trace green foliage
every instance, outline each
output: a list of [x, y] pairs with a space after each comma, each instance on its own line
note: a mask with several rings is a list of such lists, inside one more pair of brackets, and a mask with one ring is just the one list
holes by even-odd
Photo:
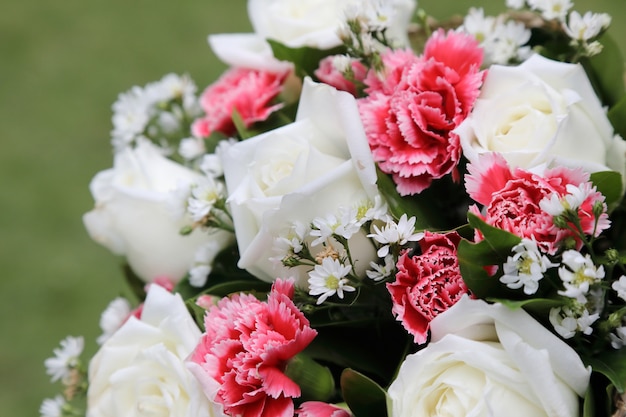
[[291, 48], [275, 40], [268, 39], [274, 55], [277, 59], [294, 63], [296, 74], [302, 78], [309, 76], [315, 79], [314, 71], [316, 70], [321, 59], [327, 56], [341, 54], [345, 53], [345, 48], [342, 46], [326, 50], [323, 50], [310, 47], [306, 47]]
[[468, 213], [469, 225], [480, 231], [484, 239], [477, 243], [472, 243], [466, 240], [460, 242], [458, 248], [458, 256], [461, 273], [466, 284], [473, 294], [480, 298], [518, 298], [519, 294], [508, 289], [500, 283], [497, 276], [491, 276], [486, 269], [494, 265], [502, 265], [511, 253], [511, 248], [521, 242], [520, 237], [488, 225], [473, 214]]
[[624, 80], [624, 59], [620, 48], [608, 32], [600, 37], [599, 41], [603, 45], [603, 49], [601, 53], [590, 58], [582, 60], [581, 63], [585, 69], [601, 101], [611, 108], [621, 100], [626, 92]]
[[591, 181], [599, 192], [605, 196], [605, 201], [609, 209], [609, 210], [617, 205], [620, 201], [622, 197], [622, 177], [620, 173], [613, 171], [604, 171], [600, 172], [592, 173], [590, 177]]
[[626, 96], [624, 96], [608, 111], [608, 117], [615, 130], [622, 138], [626, 138]]
[[600, 354], [592, 357], [582, 357], [583, 361], [588, 365], [591, 366], [594, 371], [602, 374], [607, 378], [619, 393], [624, 393], [626, 388], [626, 362], [624, 353], [623, 350], [618, 350], [604, 351]]
[[355, 417], [387, 417], [387, 396], [385, 390], [372, 380], [364, 375], [352, 369], [345, 369], [341, 376], [341, 388], [343, 397]]

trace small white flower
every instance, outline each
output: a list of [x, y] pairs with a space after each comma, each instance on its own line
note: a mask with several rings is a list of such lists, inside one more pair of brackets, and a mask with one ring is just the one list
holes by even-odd
[[573, 7], [573, 3], [569, 0], [528, 0], [528, 3], [531, 9], [540, 11], [542, 17], [547, 20], [558, 19], [556, 20], [564, 21], [566, 17], [569, 10]]
[[79, 359], [84, 347], [84, 341], [83, 337], [78, 337], [68, 336], [60, 342], [60, 347], [53, 350], [55, 356], [45, 360], [44, 365], [45, 365], [47, 374], [51, 376], [51, 381], [53, 382], [69, 378], [71, 370], [79, 364]]
[[394, 256], [388, 254], [388, 255], [384, 257], [384, 264], [379, 264], [375, 262], [370, 262], [370, 266], [372, 269], [366, 271], [366, 276], [374, 281], [380, 281], [390, 276], [393, 272], [395, 268]]
[[355, 291], [355, 288], [349, 285], [349, 281], [345, 277], [351, 270], [351, 265], [344, 265], [338, 260], [327, 257], [322, 260], [322, 265], [316, 265], [313, 271], [309, 272], [309, 294], [313, 296], [319, 296], [316, 304], [321, 304], [329, 297], [335, 294], [343, 300], [344, 295], [344, 291], [349, 292]]
[[595, 192], [596, 188], [586, 181], [578, 186], [571, 184], [566, 185], [567, 194], [561, 198], [557, 193], [553, 193], [549, 197], [545, 197], [540, 201], [539, 205], [541, 209], [552, 216], [558, 216], [563, 214], [567, 210], [577, 210], [591, 194]]
[[563, 253], [562, 258], [563, 266], [557, 271], [566, 290], [558, 291], [558, 294], [575, 299], [582, 304], [587, 303], [586, 296], [591, 286], [603, 279], [605, 274], [603, 266], [596, 267], [588, 254], [584, 256], [576, 250], [568, 250]]
[[625, 301], [626, 301], [626, 276], [622, 275], [620, 278], [612, 283], [612, 289], [617, 292], [618, 297]]
[[62, 417], [64, 413], [63, 412], [63, 408], [66, 403], [65, 399], [61, 395], [57, 395], [55, 398], [49, 399], [44, 399], [40, 407], [39, 412], [42, 417]]
[[530, 48], [526, 46], [531, 36], [531, 32], [527, 29], [523, 23], [510, 20], [503, 22], [498, 21], [491, 35], [485, 41], [483, 46], [487, 52], [489, 63], [507, 64], [514, 60], [525, 60], [530, 54]]
[[506, 262], [503, 266], [504, 274], [499, 281], [506, 284], [508, 288], [515, 289], [523, 288], [524, 293], [528, 295], [535, 294], [539, 287], [538, 282], [542, 279], [547, 269], [558, 266], [558, 264], [553, 263], [544, 255], [539, 251], [536, 241], [524, 238], [521, 243], [512, 248], [514, 255], [508, 257]]
[[219, 177], [223, 175], [223, 168], [219, 156], [215, 154], [205, 154], [202, 158], [199, 168], [205, 174], [210, 177], [215, 178]]
[[481, 43], [491, 36], [495, 26], [495, 18], [492, 16], [485, 16], [483, 8], [475, 8], [473, 7], [469, 9], [468, 13], [464, 18], [463, 23], [457, 30], [470, 34], [480, 43]]
[[184, 159], [189, 161], [197, 158], [203, 155], [206, 151], [203, 140], [199, 138], [189, 137], [181, 140], [179, 145], [178, 152]]
[[592, 39], [600, 34], [600, 32], [608, 28], [611, 22], [611, 16], [605, 13], [599, 13], [587, 12], [582, 16], [576, 11], [572, 11], [569, 15], [568, 23], [563, 23], [563, 27], [567, 35], [572, 39], [584, 42]]
[[224, 188], [222, 183], [214, 180], [207, 176], [202, 183], [198, 184], [191, 188], [191, 195], [188, 200], [188, 211], [194, 221], [201, 221], [210, 213], [214, 206], [220, 199], [224, 198]]
[[131, 312], [131, 306], [128, 300], [122, 297], [117, 297], [111, 301], [101, 315], [99, 324], [103, 333], [97, 338], [97, 343], [101, 345], [118, 330], [129, 316]]
[[338, 71], [342, 73], [344, 73], [349, 70], [354, 59], [352, 57], [345, 55], [335, 55], [332, 60], [332, 64], [334, 68]]
[[599, 54], [603, 49], [603, 45], [598, 41], [594, 41], [585, 45], [585, 52], [589, 58], [590, 57]]
[[189, 284], [194, 287], [202, 287], [206, 283], [208, 275], [211, 273], [212, 269], [210, 265], [205, 264], [201, 264], [193, 267], [189, 271]]
[[380, 258], [384, 258], [389, 252], [390, 244], [404, 245], [411, 241], [419, 241], [424, 237], [423, 233], [416, 233], [414, 227], [416, 221], [416, 217], [407, 218], [407, 214], [403, 214], [397, 224], [392, 220], [388, 221], [386, 225], [381, 230], [377, 225], [373, 225], [374, 233], [367, 235], [383, 245], [377, 253]]
[[573, 308], [564, 306], [550, 309], [549, 320], [557, 333], [565, 339], [572, 338], [578, 331], [588, 336], [593, 332], [593, 328], [591, 326], [599, 317], [598, 313], [590, 314], [589, 312], [584, 306], [579, 304]]
[[300, 253], [304, 247], [304, 241], [310, 230], [308, 226], [301, 222], [297, 221], [292, 223], [288, 231], [282, 236], [275, 239], [274, 244], [274, 250], [278, 253], [281, 261], [286, 256], [290, 255], [291, 253], [296, 254]]
[[615, 329], [615, 332], [610, 334], [611, 346], [615, 349], [620, 349], [626, 346], [626, 326], [622, 326]]

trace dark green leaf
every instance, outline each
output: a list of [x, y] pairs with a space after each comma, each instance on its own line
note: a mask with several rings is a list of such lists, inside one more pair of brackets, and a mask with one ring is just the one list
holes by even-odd
[[377, 183], [379, 191], [386, 201], [393, 216], [398, 219], [405, 213], [408, 217], [415, 216], [416, 220], [415, 228], [418, 230], [429, 229], [439, 229], [441, 221], [440, 217], [431, 201], [417, 197], [412, 198], [400, 196], [396, 189], [396, 185], [390, 176], [377, 169]]
[[292, 62], [295, 67], [296, 74], [301, 77], [309, 76], [315, 79], [314, 72], [318, 67], [320, 61], [327, 56], [346, 53], [345, 47], [341, 46], [326, 50], [323, 50], [305, 46], [306, 47], [292, 48], [287, 46], [275, 40], [269, 39], [267, 40], [271, 47], [274, 55], [279, 60]]
[[480, 298], [519, 298], [519, 294], [508, 289], [499, 282], [498, 275], [492, 276], [487, 272], [486, 268], [503, 264], [511, 253], [511, 248], [522, 241], [519, 237], [507, 232], [488, 225], [470, 212], [468, 216], [470, 225], [479, 230], [485, 238], [477, 243], [472, 243], [466, 240], [461, 240], [458, 247], [458, 258], [461, 273], [466, 284], [473, 294]]
[[622, 197], [622, 177], [620, 173], [613, 171], [605, 171], [601, 172], [598, 172], [591, 174], [591, 182], [596, 186], [597, 190], [604, 195], [606, 199], [606, 203], [609, 208], [612, 208], [619, 203]]
[[595, 404], [592, 386], [590, 385], [587, 390], [584, 398], [583, 407], [583, 417], [597, 417], [595, 414]]
[[369, 378], [358, 372], [351, 369], [345, 369], [342, 373], [340, 381], [343, 397], [355, 417], [387, 417], [387, 396], [385, 390]]
[[618, 391], [620, 393], [624, 393], [626, 386], [626, 355], [623, 350], [616, 350], [606, 351], [594, 357], [583, 357], [583, 361], [595, 371], [600, 373], [607, 377], [608, 379]]
[[145, 289], [146, 283], [137, 276], [128, 264], [124, 264], [123, 268], [123, 272], [127, 283], [132, 292], [137, 298], [139, 301], [143, 301], [146, 297], [146, 293]]

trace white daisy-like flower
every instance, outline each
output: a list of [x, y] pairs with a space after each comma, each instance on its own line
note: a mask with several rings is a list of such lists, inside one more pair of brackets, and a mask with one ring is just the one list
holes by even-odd
[[367, 235], [368, 237], [372, 238], [377, 242], [383, 245], [378, 251], [377, 254], [380, 258], [384, 258], [389, 253], [390, 245], [393, 244], [397, 244], [401, 246], [406, 244], [410, 241], [418, 241], [422, 239], [424, 235], [423, 233], [416, 233], [414, 227], [416, 221], [415, 217], [408, 218], [406, 214], [403, 214], [397, 224], [393, 220], [389, 220], [385, 226], [381, 229], [376, 225], [373, 225], [374, 233]]
[[189, 284], [194, 287], [202, 287], [206, 283], [208, 275], [212, 272], [212, 268], [209, 264], [201, 264], [191, 268], [189, 271]]
[[563, 24], [564, 31], [571, 38], [583, 42], [587, 41], [599, 35], [601, 31], [607, 29], [611, 23], [611, 16], [605, 13], [595, 13], [588, 11], [582, 16], [576, 11], [572, 11], [569, 15], [568, 22]]
[[54, 356], [47, 359], [44, 362], [47, 374], [51, 376], [51, 381], [54, 382], [60, 380], [64, 380], [70, 377], [70, 373], [80, 362], [79, 357], [83, 351], [84, 347], [84, 337], [78, 337], [68, 336], [60, 342], [60, 348], [53, 349]]
[[131, 313], [132, 308], [130, 302], [125, 298], [121, 297], [117, 297], [110, 302], [101, 315], [99, 323], [101, 329], [103, 333], [97, 338], [97, 343], [101, 345], [113, 335], [122, 325], [127, 319]]
[[471, 35], [481, 44], [491, 36], [495, 26], [496, 20], [494, 16], [485, 16], [483, 8], [475, 8], [473, 7], [469, 9], [468, 13], [464, 18], [463, 23], [457, 30]]
[[189, 282], [191, 286], [197, 287], [201, 287], [205, 285], [208, 277], [211, 272], [215, 258], [224, 247], [224, 243], [219, 237], [208, 241], [197, 248], [194, 255], [194, 262], [189, 271]]
[[287, 231], [284, 235], [277, 237], [274, 241], [274, 251], [279, 254], [280, 260], [292, 253], [297, 254], [301, 252], [304, 247], [304, 241], [310, 231], [310, 228], [302, 222], [297, 221], [292, 223]]
[[539, 203], [541, 209], [552, 216], [558, 216], [563, 214], [567, 210], [577, 210], [591, 194], [595, 192], [596, 188], [589, 183], [583, 183], [578, 186], [571, 184], [567, 184], [566, 187], [567, 194], [561, 198], [557, 193], [554, 193], [549, 196], [543, 198]]
[[617, 292], [618, 297], [625, 301], [626, 301], [626, 276], [622, 275], [620, 278], [612, 283], [612, 289]]
[[558, 294], [574, 299], [583, 304], [587, 302], [586, 296], [591, 286], [597, 283], [604, 278], [605, 274], [603, 266], [595, 266], [589, 255], [584, 256], [576, 250], [568, 250], [563, 253], [562, 260], [563, 266], [559, 268], [558, 273], [566, 290], [558, 291]]
[[60, 417], [64, 416], [63, 409], [66, 403], [65, 399], [61, 395], [57, 395], [56, 397], [52, 398], [44, 399], [39, 409], [40, 417]]
[[366, 270], [366, 276], [374, 281], [380, 281], [388, 277], [395, 271], [395, 266], [394, 257], [389, 254], [384, 257], [384, 262], [382, 265], [378, 263], [374, 262], [370, 262], [371, 270]]
[[626, 326], [622, 326], [615, 329], [614, 333], [609, 334], [611, 345], [614, 349], [621, 349], [626, 347]]
[[201, 221], [209, 214], [217, 202], [225, 196], [224, 187], [222, 183], [206, 176], [205, 179], [202, 183], [194, 185], [191, 189], [191, 195], [186, 203], [188, 203], [187, 210], [194, 221]]
[[202, 172], [206, 175], [210, 177], [215, 178], [222, 176], [224, 172], [222, 167], [221, 160], [219, 156], [215, 154], [205, 154], [202, 158], [199, 167]]
[[179, 145], [178, 152], [185, 160], [190, 161], [195, 159], [203, 155], [206, 151], [204, 141], [200, 138], [192, 137], [181, 139]]
[[490, 63], [501, 64], [507, 64], [515, 60], [523, 61], [531, 55], [531, 47], [525, 46], [531, 38], [531, 32], [527, 29], [523, 23], [512, 20], [504, 22], [498, 21], [492, 32], [487, 38], [483, 44], [487, 54], [487, 58]]
[[332, 59], [332, 65], [334, 69], [342, 73], [344, 73], [351, 69], [351, 65], [354, 60], [355, 59], [347, 55], [335, 55]]
[[592, 314], [582, 305], [578, 305], [577, 308], [572, 308], [565, 306], [550, 309], [549, 320], [557, 333], [565, 339], [572, 338], [578, 331], [589, 336], [593, 331], [592, 324], [599, 318], [599, 314], [596, 313]]
[[309, 272], [309, 295], [319, 297], [316, 303], [318, 305], [324, 302], [327, 298], [336, 294], [342, 300], [344, 296], [344, 292], [352, 292], [356, 289], [349, 284], [349, 280], [345, 277], [351, 272], [351, 265], [343, 265], [339, 260], [329, 257], [323, 258], [322, 265], [316, 265], [313, 271]]
[[539, 11], [544, 19], [549, 20], [558, 19], [556, 20], [564, 21], [566, 17], [569, 10], [573, 7], [573, 3], [569, 0], [528, 0], [528, 3], [531, 9]]
[[523, 287], [524, 293], [528, 295], [535, 294], [539, 287], [539, 282], [543, 277], [545, 272], [550, 268], [558, 266], [558, 264], [553, 263], [544, 255], [539, 251], [536, 241], [524, 238], [521, 243], [512, 248], [514, 255], [508, 257], [506, 263], [503, 265], [504, 275], [500, 277], [500, 282], [504, 283], [509, 289], [518, 289]]
[[379, 220], [387, 222], [390, 218], [389, 212], [387, 204], [380, 196], [381, 195], [376, 195], [373, 202], [370, 200], [358, 205], [357, 210], [357, 217], [361, 225], [369, 221]]

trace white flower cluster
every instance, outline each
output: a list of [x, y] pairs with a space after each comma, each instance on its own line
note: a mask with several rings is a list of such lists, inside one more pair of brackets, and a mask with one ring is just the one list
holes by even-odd
[[600, 316], [601, 300], [603, 293], [599, 286], [605, 275], [604, 266], [595, 266], [589, 255], [583, 255], [575, 250], [566, 250], [562, 256], [562, 266], [558, 269], [558, 274], [564, 286], [564, 290], [558, 291], [558, 294], [572, 299], [568, 305], [551, 309], [549, 318], [556, 331], [564, 338], [571, 338], [578, 332], [589, 336], [593, 331], [592, 325]]
[[[403, 216], [400, 228], [396, 225], [396, 239], [380, 237], [382, 233], [375, 222], [386, 223], [390, 229], [394, 223], [389, 217], [386, 204], [377, 196], [374, 202], [369, 201], [350, 207], [341, 207], [338, 213], [314, 218], [309, 225], [299, 222], [294, 222], [274, 240], [273, 250], [277, 254], [272, 260], [288, 267], [305, 266], [311, 268], [308, 273], [308, 291], [311, 296], [318, 297], [317, 304], [319, 305], [335, 294], [340, 298], [344, 298], [344, 292], [351, 292], [357, 290], [352, 284], [358, 281], [360, 275], [357, 271], [357, 266], [362, 260], [352, 258], [349, 243], [369, 245], [374, 244], [369, 238], [377, 241], [385, 240], [388, 245], [414, 239], [415, 233], [413, 227], [415, 219], [408, 220]], [[369, 265], [373, 270], [367, 270], [364, 275], [376, 280], [389, 275], [393, 268], [393, 260], [390, 256], [383, 267], [373, 262]], [[375, 234], [365, 236], [373, 227]]]
[[[190, 77], [173, 74], [168, 74], [158, 81], [150, 83], [143, 87], [135, 86], [129, 90], [120, 94], [112, 107], [114, 113], [112, 119], [113, 127], [112, 134], [112, 144], [115, 150], [119, 151], [134, 144], [138, 138], [146, 137], [160, 144], [168, 151], [167, 137], [173, 133], [181, 130], [184, 124], [189, 124], [200, 112], [196, 94], [196, 86]], [[183, 152], [188, 152], [189, 144], [185, 142]]]
[[485, 58], [484, 62], [486, 65], [497, 64], [507, 64], [523, 61], [530, 56], [531, 51], [530, 47], [526, 45], [530, 39], [532, 33], [521, 22], [510, 20], [502, 15], [496, 17], [490, 16], [485, 16], [482, 8], [471, 8], [465, 17], [463, 24], [457, 29], [475, 37], [479, 42], [485, 53]]
[[524, 293], [528, 295], [535, 294], [539, 287], [539, 282], [543, 277], [545, 272], [550, 268], [558, 266], [558, 264], [553, 263], [543, 254], [540, 251], [535, 240], [524, 238], [521, 243], [513, 247], [514, 255], [507, 258], [507, 262], [503, 265], [504, 275], [500, 278], [500, 282], [506, 284], [508, 288], [515, 289], [523, 288]]
[[580, 48], [582, 53], [588, 56], [593, 56], [601, 52], [602, 46], [599, 42], [595, 40], [600, 34], [608, 28], [611, 22], [611, 16], [605, 13], [599, 13], [587, 12], [583, 15], [576, 11], [569, 12], [574, 4], [569, 0], [506, 0], [507, 7], [514, 9], [520, 9], [527, 5], [530, 9], [539, 13], [542, 18], [549, 21], [554, 20], [560, 22], [566, 35], [572, 39], [572, 46]]

